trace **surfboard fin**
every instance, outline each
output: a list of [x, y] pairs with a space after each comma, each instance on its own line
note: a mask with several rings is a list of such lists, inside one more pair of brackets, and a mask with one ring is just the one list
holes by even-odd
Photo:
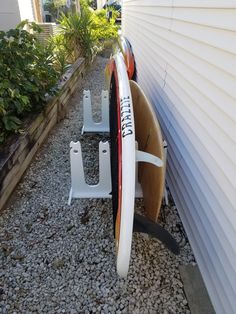
[[134, 217], [134, 221], [133, 232], [139, 232], [148, 234], [156, 238], [162, 242], [170, 251], [176, 255], [178, 255], [180, 251], [178, 243], [176, 241], [171, 234], [157, 223], [155, 223], [143, 216], [135, 213]]

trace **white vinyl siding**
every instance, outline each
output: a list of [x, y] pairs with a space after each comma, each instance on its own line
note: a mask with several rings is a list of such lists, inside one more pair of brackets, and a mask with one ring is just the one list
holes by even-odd
[[18, 0], [18, 2], [20, 10], [21, 20], [29, 19], [27, 20], [31, 21], [34, 21], [35, 19], [33, 3], [33, 0]]
[[35, 20], [33, 4], [33, 0], [0, 0], [0, 30], [8, 31], [9, 29], [14, 28], [23, 20], [28, 19], [29, 21], [33, 21]]
[[217, 313], [235, 313], [236, 309], [236, 1], [218, 0], [123, 0], [122, 32], [129, 40], [133, 48], [137, 66], [138, 82], [155, 108], [162, 128], [163, 134], [168, 143], [167, 181], [183, 222], [214, 306]]
[[19, 8], [17, 0], [0, 0], [0, 30], [7, 31], [12, 28], [15, 28], [17, 24], [21, 21]]

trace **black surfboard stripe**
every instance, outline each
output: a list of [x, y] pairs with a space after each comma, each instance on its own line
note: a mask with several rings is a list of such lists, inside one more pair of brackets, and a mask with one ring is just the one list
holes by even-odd
[[113, 73], [111, 78], [110, 89], [109, 113], [110, 133], [110, 139], [111, 155], [110, 153], [111, 162], [112, 196], [113, 219], [114, 234], [115, 236], [115, 227], [116, 219], [118, 208], [118, 128], [117, 105], [117, 95], [116, 83], [114, 73]]

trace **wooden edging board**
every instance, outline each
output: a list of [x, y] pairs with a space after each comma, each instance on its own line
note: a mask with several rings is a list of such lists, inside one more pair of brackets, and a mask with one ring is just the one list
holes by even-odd
[[25, 130], [24, 134], [17, 136], [8, 148], [4, 153], [0, 151], [0, 210], [4, 207], [9, 197], [14, 190], [41, 145], [47, 137], [54, 125], [59, 121], [64, 118], [68, 107], [68, 101], [75, 90], [77, 84], [79, 79], [82, 78], [86, 69], [85, 58], [79, 58], [64, 76], [65, 80], [59, 85], [59, 93], [48, 102], [43, 111], [34, 118], [28, 125]]

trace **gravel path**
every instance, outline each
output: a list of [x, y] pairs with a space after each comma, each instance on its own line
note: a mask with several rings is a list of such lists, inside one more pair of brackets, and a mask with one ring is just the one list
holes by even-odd
[[[100, 91], [105, 86], [104, 77], [104, 70], [107, 59], [98, 56], [71, 101], [71, 109], [68, 117], [55, 127], [45, 144], [43, 145], [11, 199], [8, 207], [0, 215], [0, 313], [143, 313], [190, 313], [183, 289], [178, 268], [181, 264], [195, 263], [193, 255], [176, 210], [174, 206], [162, 208], [161, 220], [166, 229], [170, 231], [180, 243], [182, 253], [177, 257], [170, 253], [157, 240], [142, 234], [134, 234], [131, 265], [128, 278], [124, 280], [117, 277], [115, 266], [115, 250], [113, 238], [111, 200], [74, 200], [69, 208], [67, 204], [70, 182], [69, 145], [71, 140], [81, 140], [85, 161], [86, 172], [89, 176], [88, 183], [96, 182], [98, 173], [98, 143], [102, 136], [80, 135], [82, 124], [82, 113], [81, 102], [83, 89], [90, 89], [94, 103], [100, 102]], [[137, 201], [137, 208], [143, 208], [142, 201]]]

